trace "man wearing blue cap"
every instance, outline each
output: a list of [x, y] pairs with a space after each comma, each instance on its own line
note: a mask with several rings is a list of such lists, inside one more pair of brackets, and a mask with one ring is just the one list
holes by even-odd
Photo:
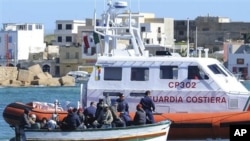
[[115, 101], [118, 103], [117, 107], [117, 111], [120, 112], [120, 117], [121, 117], [124, 122], [125, 120], [126, 125], [128, 126], [130, 125], [132, 120], [129, 114], [129, 108], [128, 104], [125, 100], [124, 98], [124, 94], [120, 93], [119, 98]]

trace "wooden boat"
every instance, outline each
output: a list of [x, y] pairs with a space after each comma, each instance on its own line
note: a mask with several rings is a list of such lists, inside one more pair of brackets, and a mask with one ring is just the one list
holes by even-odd
[[34, 129], [24, 130], [25, 135], [27, 141], [49, 141], [54, 140], [59, 141], [57, 140], [70, 141], [74, 140], [95, 141], [131, 141], [135, 140], [142, 141], [166, 141], [170, 127], [171, 122], [167, 120], [153, 124], [151, 124], [136, 126], [131, 126], [118, 128], [118, 127], [114, 128], [102, 129], [87, 129], [70, 131], [54, 130], [49, 130], [51, 131], [40, 129]]
[[169, 138], [167, 139], [176, 140], [182, 140], [213, 139], [229, 139], [230, 135], [230, 125], [243, 125], [245, 124], [250, 125], [250, 115], [248, 111], [244, 111], [246, 112], [227, 112], [205, 113], [181, 113], [155, 114], [154, 118], [155, 116], [156, 121], [160, 121], [162, 120], [169, 119], [173, 121], [173, 124], [171, 125], [171, 129], [169, 133]]

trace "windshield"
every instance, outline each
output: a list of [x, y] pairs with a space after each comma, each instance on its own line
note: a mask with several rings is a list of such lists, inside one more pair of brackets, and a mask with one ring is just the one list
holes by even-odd
[[216, 64], [211, 64], [213, 65], [208, 65], [208, 68], [215, 74], [222, 74], [226, 76], [229, 76]]
[[222, 64], [220, 64], [220, 65], [229, 75], [234, 76], [232, 73], [233, 72], [231, 72]]

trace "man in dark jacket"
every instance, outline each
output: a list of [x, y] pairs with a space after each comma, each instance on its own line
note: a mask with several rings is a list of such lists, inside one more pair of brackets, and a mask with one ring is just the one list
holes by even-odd
[[134, 117], [134, 124], [137, 125], [142, 125], [146, 124], [146, 114], [144, 110], [143, 109], [141, 104], [138, 104], [136, 108], [137, 110]]
[[30, 128], [31, 126], [30, 118], [29, 115], [30, 111], [27, 107], [26, 109], [25, 107], [23, 117], [21, 124], [22, 127], [26, 128]]
[[118, 103], [117, 107], [117, 111], [120, 112], [120, 117], [121, 117], [124, 122], [125, 120], [125, 122], [127, 126], [131, 125], [131, 121], [132, 121], [130, 116], [129, 113], [129, 108], [128, 104], [125, 100], [124, 98], [124, 94], [121, 93], [119, 96], [119, 98], [115, 101]]
[[103, 99], [99, 99], [99, 102], [97, 104], [97, 108], [95, 114], [95, 118], [97, 118], [103, 109], [104, 101]]
[[93, 127], [93, 122], [94, 122], [96, 118], [95, 119], [96, 108], [97, 110], [95, 102], [91, 102], [89, 107], [88, 107], [84, 110], [85, 120], [85, 124], [86, 124], [88, 128]]
[[125, 112], [129, 113], [129, 107], [127, 102], [125, 101], [124, 96], [123, 94], [120, 94], [118, 99], [115, 101], [118, 103], [117, 107], [117, 111], [120, 112]]
[[62, 129], [67, 130], [74, 130], [78, 128], [80, 124], [81, 124], [80, 119], [76, 112], [73, 112], [73, 108], [69, 108], [67, 117], [65, 117], [65, 119], [63, 121], [63, 125]]
[[142, 107], [146, 113], [147, 119], [148, 120], [147, 123], [153, 123], [155, 122], [154, 119], [152, 111], [155, 111], [155, 105], [153, 101], [150, 97], [151, 94], [150, 91], [146, 91], [145, 94], [144, 98], [141, 99], [140, 103], [142, 106]]

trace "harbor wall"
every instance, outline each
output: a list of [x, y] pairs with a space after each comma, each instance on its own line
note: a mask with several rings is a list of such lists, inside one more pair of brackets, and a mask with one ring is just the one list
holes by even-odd
[[40, 85], [47, 86], [74, 86], [75, 84], [75, 80], [73, 77], [69, 76], [64, 76], [57, 78], [53, 78], [52, 75], [47, 72], [43, 72], [40, 66], [41, 65], [35, 64], [37, 65], [30, 66], [27, 70], [23, 69], [17, 69], [17, 67], [14, 67], [0, 66], [0, 86], [11, 86], [15, 87], [22, 86]]

